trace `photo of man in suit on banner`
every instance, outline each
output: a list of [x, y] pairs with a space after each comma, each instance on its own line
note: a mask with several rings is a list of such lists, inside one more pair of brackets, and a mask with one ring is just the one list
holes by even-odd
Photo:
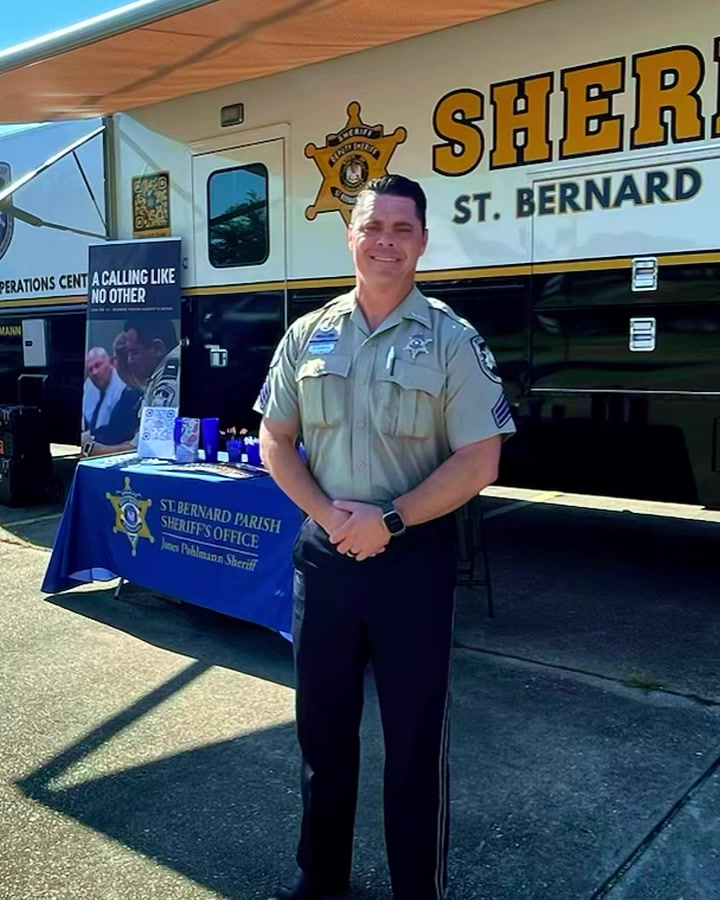
[[86, 355], [86, 380], [84, 385], [83, 406], [83, 428], [95, 434], [96, 429], [107, 425], [117, 404], [126, 388], [126, 383], [121, 377], [108, 352], [104, 347], [92, 347]]

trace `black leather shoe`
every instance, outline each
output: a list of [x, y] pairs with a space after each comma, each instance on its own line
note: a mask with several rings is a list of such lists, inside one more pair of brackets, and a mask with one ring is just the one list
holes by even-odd
[[334, 900], [347, 891], [349, 886], [346, 885], [341, 888], [330, 891], [320, 888], [309, 880], [305, 875], [301, 875], [292, 889], [279, 891], [272, 896], [269, 900]]

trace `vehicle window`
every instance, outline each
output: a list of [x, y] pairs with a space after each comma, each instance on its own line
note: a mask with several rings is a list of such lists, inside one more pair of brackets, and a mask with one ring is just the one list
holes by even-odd
[[215, 172], [208, 179], [208, 253], [210, 265], [217, 268], [236, 267], [264, 264], [269, 255], [268, 204], [268, 170], [263, 164], [256, 163]]

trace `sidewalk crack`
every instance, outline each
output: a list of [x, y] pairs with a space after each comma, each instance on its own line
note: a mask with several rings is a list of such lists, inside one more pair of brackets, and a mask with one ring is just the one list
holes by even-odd
[[[643, 690], [628, 683], [625, 679], [557, 663], [552, 663], [517, 655], [466, 644], [456, 640], [453, 644], [454, 648], [470, 651], [476, 653], [524, 663], [556, 671], [565, 672], [604, 681], [625, 687], [630, 689]], [[695, 694], [678, 691], [658, 685], [651, 691], [684, 699], [705, 707], [720, 707], [720, 701], [718, 701]]]
[[601, 900], [609, 895], [624, 877], [640, 860], [659, 836], [687, 805], [707, 782], [720, 770], [720, 755], [716, 760], [698, 777], [688, 790], [683, 793], [662, 819], [661, 818], [645, 837], [616, 869], [590, 896], [587, 900]]

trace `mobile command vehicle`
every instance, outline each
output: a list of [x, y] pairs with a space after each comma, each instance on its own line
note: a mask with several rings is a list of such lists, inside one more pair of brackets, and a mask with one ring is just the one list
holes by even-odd
[[[183, 412], [221, 416], [225, 424], [256, 426], [251, 409], [275, 346], [288, 323], [352, 286], [346, 229], [357, 194], [369, 177], [397, 171], [421, 181], [429, 200], [430, 247], [421, 262], [420, 286], [476, 325], [495, 354], [520, 433], [506, 444], [501, 482], [528, 486], [720, 506], [720, 25], [714, 0], [689, 0], [681, 9], [671, 0], [601, 0], [454, 4], [452, 12], [425, 3], [380, 5], [373, 21], [359, 22], [322, 4], [299, 11], [278, 0], [256, 15], [217, 0], [209, 3], [153, 4], [168, 9], [166, 17], [129, 24], [145, 54], [114, 34], [99, 34], [53, 55], [51, 41], [35, 66], [0, 69], [0, 88], [25, 99], [34, 88], [36, 115], [43, 111], [43, 74], [65, 90], [65, 107], [105, 115], [112, 235], [124, 239], [156, 232], [159, 225], [182, 237], [184, 250]], [[111, 51], [139, 74], [134, 81], [104, 74], [105, 95], [73, 83], [68, 60], [83, 61], [89, 71], [101, 71], [104, 54]], [[153, 68], [146, 49], [154, 39], [163, 59]], [[185, 47], [180, 34], [196, 37]]]
[[61, 443], [77, 444], [84, 371], [88, 246], [106, 238], [104, 211], [105, 191], [101, 120], [53, 123], [0, 135], [0, 194], [19, 181], [28, 179], [0, 204], [0, 405], [11, 405], [23, 401], [27, 405], [43, 404], [47, 417], [48, 438]]

